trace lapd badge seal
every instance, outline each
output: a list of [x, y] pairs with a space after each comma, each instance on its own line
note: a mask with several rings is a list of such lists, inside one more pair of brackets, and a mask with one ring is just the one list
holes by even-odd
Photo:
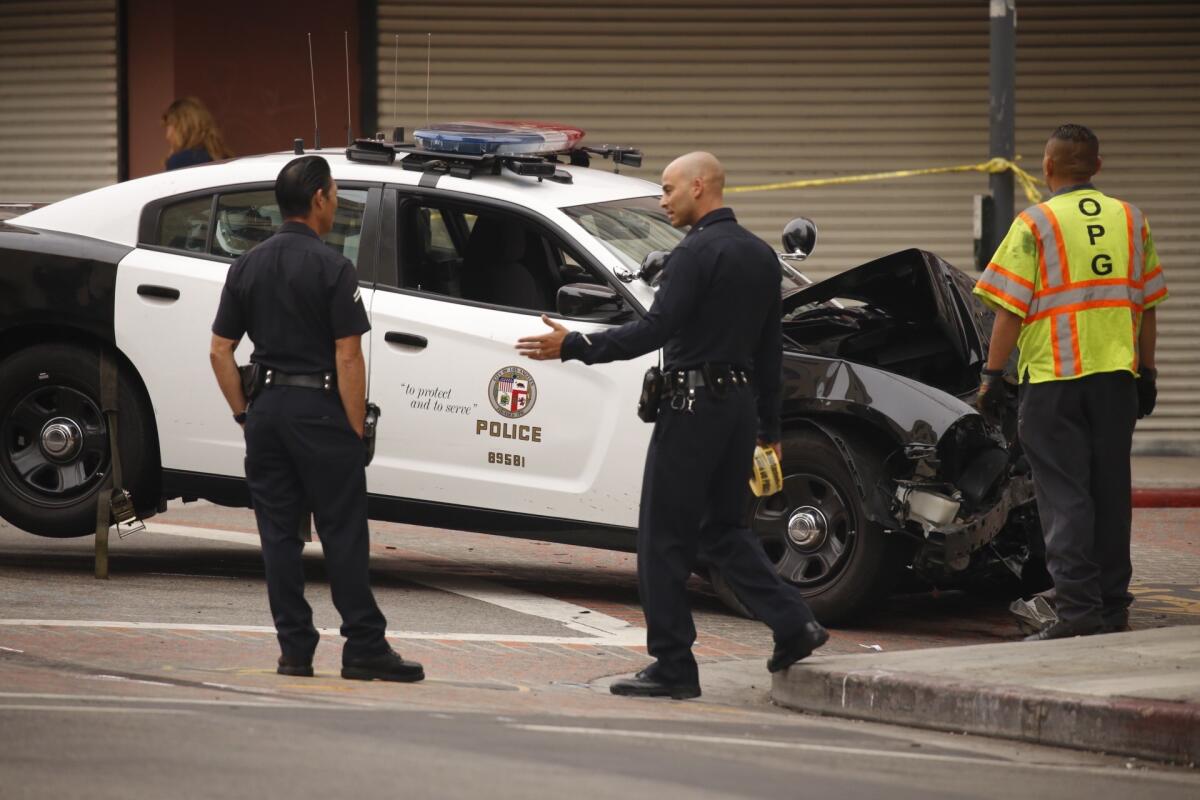
[[489, 399], [492, 407], [498, 414], [511, 419], [523, 417], [531, 411], [536, 401], [537, 393], [535, 381], [527, 370], [516, 366], [509, 366], [501, 369], [492, 376], [489, 383]]

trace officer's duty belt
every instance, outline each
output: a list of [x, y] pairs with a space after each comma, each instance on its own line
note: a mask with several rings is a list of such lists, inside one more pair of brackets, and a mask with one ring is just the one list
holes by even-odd
[[291, 374], [283, 373], [273, 369], [267, 369], [263, 387], [268, 388], [275, 386], [284, 386], [317, 389], [329, 391], [336, 387], [336, 375], [332, 372], [305, 374]]
[[738, 388], [749, 386], [751, 382], [751, 372], [742, 368], [729, 365], [706, 365], [705, 367], [694, 369], [669, 369], [664, 372], [664, 395], [684, 394], [702, 387], [721, 392], [731, 388]]

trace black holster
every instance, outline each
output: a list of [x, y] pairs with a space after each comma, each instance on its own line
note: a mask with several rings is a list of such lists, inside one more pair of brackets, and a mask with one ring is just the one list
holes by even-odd
[[252, 363], [238, 367], [240, 375], [243, 391], [247, 401], [252, 401], [260, 394], [265, 387], [267, 369], [256, 363]]
[[377, 404], [368, 402], [366, 413], [364, 420], [364, 432], [363, 439], [366, 451], [365, 456], [365, 462], [364, 466], [368, 466], [372, 462], [375, 451], [376, 438], [378, 419], [381, 415], [381, 409]]
[[664, 378], [662, 370], [657, 366], [652, 366], [645, 372], [642, 389], [638, 404], [637, 414], [644, 422], [653, 423], [657, 419], [664, 386]]

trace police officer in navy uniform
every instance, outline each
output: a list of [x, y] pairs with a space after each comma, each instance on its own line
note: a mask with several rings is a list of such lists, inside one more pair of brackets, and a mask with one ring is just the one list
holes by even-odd
[[[353, 263], [320, 241], [333, 228], [338, 193], [327, 162], [319, 156], [304, 156], [290, 161], [278, 175], [274, 192], [284, 221], [276, 234], [232, 263], [212, 328], [211, 362], [221, 390], [246, 434], [246, 476], [261, 537], [269, 600], [282, 653], [276, 670], [284, 675], [310, 676], [318, 636], [304, 592], [303, 544], [297, 532], [310, 508], [322, 543], [333, 601], [343, 620], [343, 678], [415, 682], [425, 677], [420, 664], [403, 660], [385, 640], [386, 621], [373, 596], [368, 579], [369, 540], [365, 474], [365, 367], [360, 338], [370, 329]], [[251, 360], [265, 371], [265, 388], [248, 406], [233, 353], [244, 333], [255, 344]]]
[[756, 440], [781, 452], [780, 398], [782, 349], [780, 263], [770, 246], [741, 227], [730, 209], [723, 207], [724, 171], [714, 155], [698, 152], [679, 157], [663, 171], [661, 203], [674, 226], [692, 228], [671, 253], [653, 306], [645, 317], [609, 331], [582, 335], [543, 317], [553, 331], [520, 339], [517, 350], [534, 359], [580, 360], [587, 364], [634, 358], [663, 347], [667, 394], [655, 425], [645, 465], [638, 532], [639, 589], [648, 628], [647, 649], [656, 661], [631, 679], [618, 680], [610, 687], [613, 694], [686, 698], [700, 696], [697, 666], [691, 649], [696, 633], [685, 588], [700, 552], [721, 571], [745, 606], [773, 629], [776, 646], [767, 668], [776, 673], [808, 655], [828, 639], [798, 591], [780, 578], [745, 522], [747, 486]]

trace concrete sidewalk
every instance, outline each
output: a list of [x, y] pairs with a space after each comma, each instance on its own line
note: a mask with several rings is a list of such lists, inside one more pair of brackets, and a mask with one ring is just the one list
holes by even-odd
[[1190, 456], [1154, 456], [1136, 455], [1132, 457], [1133, 501], [1135, 507], [1200, 507], [1200, 457]]
[[1046, 642], [993, 644], [847, 656], [814, 656], [773, 677], [771, 698], [780, 705], [805, 712], [1023, 740], [1041, 744], [1100, 751], [1194, 765], [1200, 762], [1200, 626], [1182, 626]]

